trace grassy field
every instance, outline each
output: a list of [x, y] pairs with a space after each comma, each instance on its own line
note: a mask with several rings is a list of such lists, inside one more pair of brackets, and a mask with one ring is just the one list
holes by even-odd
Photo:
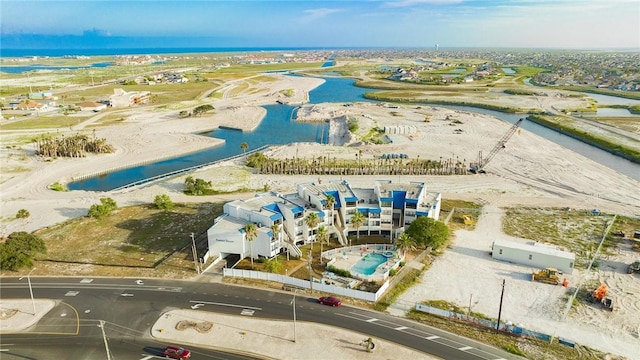
[[37, 116], [30, 116], [20, 120], [0, 125], [0, 130], [36, 129], [48, 129], [69, 128], [78, 124], [88, 119], [88, 116], [67, 116], [54, 112], [56, 113], [44, 114]]
[[[181, 278], [194, 275], [193, 260], [191, 256], [191, 233], [199, 234], [205, 232], [212, 224], [212, 220], [222, 212], [222, 203], [204, 203], [202, 204], [179, 204], [171, 211], [158, 210], [152, 205], [143, 205], [120, 208], [111, 215], [102, 219], [84, 217], [73, 219], [51, 227], [39, 230], [35, 234], [44, 240], [47, 248], [47, 254], [38, 258], [35, 266], [46, 274], [57, 275], [66, 267], [84, 272], [88, 275], [115, 276], [141, 276]], [[204, 253], [206, 246], [201, 247], [198, 252]]]
[[[608, 214], [593, 215], [591, 211], [565, 209], [557, 208], [519, 208], [517, 209], [507, 209], [503, 224], [503, 229], [506, 234], [545, 243], [556, 245], [576, 253], [576, 268], [585, 267], [592, 256], [603, 236], [606, 226], [614, 217]], [[611, 229], [611, 233], [619, 230], [628, 234], [640, 227], [640, 220], [618, 216]], [[620, 240], [609, 233], [601, 250], [603, 256], [612, 253]]]

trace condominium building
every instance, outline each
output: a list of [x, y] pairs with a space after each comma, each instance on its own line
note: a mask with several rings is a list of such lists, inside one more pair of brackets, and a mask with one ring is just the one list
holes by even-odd
[[[391, 241], [418, 217], [425, 216], [438, 220], [442, 194], [428, 191], [424, 182], [395, 183], [385, 180], [375, 181], [373, 188], [352, 188], [347, 181], [339, 181], [323, 183], [306, 183], [297, 185], [297, 192], [285, 195], [273, 192], [261, 193], [248, 200], [236, 200], [225, 204], [223, 208], [224, 214], [216, 219], [212, 227], [208, 229], [209, 256], [225, 258], [233, 253], [239, 259], [249, 256], [270, 258], [287, 251], [294, 256], [302, 256], [299, 246], [316, 241], [317, 230], [321, 225], [328, 229], [330, 236], [340, 243], [347, 245], [347, 236], [358, 233], [371, 235], [376, 234], [390, 236]], [[258, 229], [258, 236], [250, 243], [243, 229], [247, 223], [255, 223]], [[362, 213], [365, 218], [364, 224], [356, 229], [351, 220], [356, 212]], [[306, 220], [312, 212], [316, 214], [318, 225], [311, 227]], [[329, 198], [333, 198], [333, 208], [328, 207]]]

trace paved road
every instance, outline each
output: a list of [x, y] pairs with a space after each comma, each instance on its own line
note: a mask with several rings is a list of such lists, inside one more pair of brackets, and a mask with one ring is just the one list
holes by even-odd
[[[156, 321], [167, 311], [196, 307], [198, 312], [231, 315], [248, 322], [252, 319], [292, 320], [292, 294], [212, 283], [176, 281], [98, 278], [31, 278], [34, 298], [63, 300], [34, 329], [39, 330], [53, 328], [60, 332], [73, 333], [73, 322], [68, 320], [76, 311], [81, 341], [74, 337], [62, 336], [62, 339], [68, 339], [97, 351], [102, 335], [98, 324], [103, 320], [110, 344], [117, 343], [117, 352], [139, 355], [142, 347], [152, 346], [149, 351], [154, 351], [153, 346], [161, 346], [146, 336]], [[320, 305], [313, 297], [297, 296], [297, 321], [328, 325], [401, 345], [419, 352], [449, 359], [516, 359], [513, 355], [483, 344], [407, 320], [368, 310], [347, 306], [332, 308]], [[4, 299], [29, 297], [29, 292], [24, 280], [18, 283], [17, 279], [1, 278], [0, 284]], [[250, 319], [242, 314], [247, 309], [253, 309]], [[67, 312], [67, 316], [60, 316], [62, 310]], [[64, 346], [57, 351], [69, 349]], [[217, 354], [208, 354], [212, 359]], [[8, 339], [3, 335], [2, 343]], [[67, 346], [69, 341], [61, 344]]]

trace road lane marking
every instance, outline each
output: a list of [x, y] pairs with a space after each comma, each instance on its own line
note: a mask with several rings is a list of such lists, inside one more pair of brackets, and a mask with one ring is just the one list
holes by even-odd
[[465, 346], [460, 348], [457, 350], [466, 351], [474, 348], [470, 346]]
[[199, 308], [205, 305], [201, 303], [197, 303], [199, 304], [195, 304], [190, 307], [194, 310]]
[[254, 310], [244, 309], [241, 311], [241, 315], [249, 316], [253, 316], [254, 312], [255, 312]]
[[85, 278], [81, 280], [80, 283], [89, 283], [93, 282], [93, 279]]
[[425, 339], [430, 340], [434, 340], [439, 338], [439, 336], [435, 335], [430, 335], [432, 336], [425, 337]]
[[79, 291], [69, 291], [64, 295], [67, 296], [77, 296], [79, 293]]
[[220, 303], [216, 302], [198, 301], [191, 300], [188, 302], [193, 303], [198, 303], [214, 305], [231, 307], [235, 307], [239, 308], [256, 310], [258, 311], [262, 311], [262, 308], [249, 306], [237, 305], [236, 304]]
[[397, 330], [401, 331], [409, 328], [405, 326], [401, 326], [394, 329]]
[[372, 318], [365, 321], [368, 322], [372, 323], [378, 321], [378, 319], [376, 318]]

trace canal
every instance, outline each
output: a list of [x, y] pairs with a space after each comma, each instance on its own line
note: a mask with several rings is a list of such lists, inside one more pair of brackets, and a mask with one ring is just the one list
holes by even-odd
[[[295, 107], [276, 104], [264, 106], [267, 111], [265, 118], [254, 131], [246, 132], [230, 129], [219, 129], [202, 135], [225, 139], [222, 145], [195, 153], [113, 172], [108, 174], [69, 183], [67, 187], [71, 190], [107, 191], [146, 179], [192, 167], [213, 162], [240, 154], [242, 150], [240, 145], [245, 142], [250, 146], [249, 150], [258, 148], [265, 145], [279, 145], [300, 142], [322, 142], [327, 136], [328, 127], [326, 123], [319, 124], [299, 123], [295, 122]], [[607, 152], [532, 122], [525, 121], [521, 127], [526, 130], [534, 133], [632, 178], [640, 181], [640, 165]], [[363, 98], [363, 94], [374, 90], [354, 86], [354, 79], [326, 77], [324, 83], [309, 93], [310, 103], [370, 101]], [[524, 116], [465, 106], [448, 106], [436, 105], [447, 108], [490, 115], [512, 124]]]

